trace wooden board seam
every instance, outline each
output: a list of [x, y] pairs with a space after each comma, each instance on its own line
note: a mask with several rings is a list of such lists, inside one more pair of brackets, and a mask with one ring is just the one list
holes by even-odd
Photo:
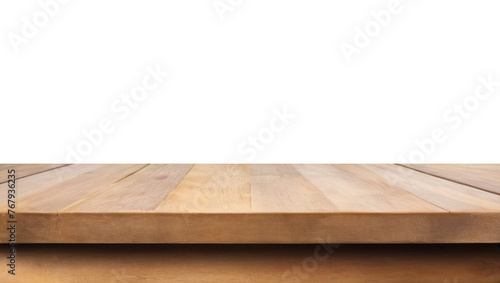
[[60, 211], [62, 211], [72, 206], [86, 201], [90, 199], [101, 192], [101, 191], [106, 189], [106, 188], [123, 180], [131, 176], [145, 168], [150, 164], [145, 164], [144, 166], [137, 170], [129, 174], [110, 184], [110, 185], [103, 189], [95, 191], [95, 192], [81, 199], [66, 206], [59, 210]]
[[455, 180], [451, 179], [441, 176], [427, 172], [407, 166], [403, 164], [394, 164], [417, 172], [421, 173], [438, 178], [452, 182], [462, 185], [466, 186], [479, 190], [489, 193], [497, 195], [500, 195], [500, 194], [482, 188], [469, 184]]
[[[62, 168], [63, 167], [70, 165], [71, 164], [63, 164], [60, 166], [48, 169], [46, 169], [42, 171], [38, 172], [23, 176], [19, 176], [19, 178], [16, 174], [16, 179], [20, 179], [32, 176], [43, 173], [53, 170]], [[5, 181], [1, 182], [0, 181], [0, 185], [8, 182], [8, 180]], [[12, 166], [15, 166], [17, 164], [12, 164]]]

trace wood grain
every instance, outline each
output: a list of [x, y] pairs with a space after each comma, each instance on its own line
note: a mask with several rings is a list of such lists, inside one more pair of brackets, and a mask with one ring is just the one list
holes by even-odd
[[447, 211], [430, 203], [427, 201], [418, 197], [394, 184], [390, 184], [384, 177], [371, 171], [367, 168], [359, 165], [295, 165], [298, 171], [304, 175], [309, 180], [337, 207], [339, 211], [350, 212], [428, 212], [441, 212], [446, 213]]
[[451, 212], [491, 212], [500, 213], [500, 195], [494, 194], [468, 186], [449, 181], [409, 169], [401, 167], [400, 168], [389, 165], [371, 165], [367, 168], [378, 174], [383, 175], [399, 184], [401, 188], [410, 192], [417, 196]]
[[154, 210], [157, 212], [250, 212], [251, 210], [249, 165], [195, 165], [173, 192], [167, 196]]
[[319, 212], [338, 211], [334, 204], [325, 197], [324, 194], [303, 176], [291, 165], [260, 165], [258, 166], [252, 166], [251, 171], [252, 201], [252, 211], [257, 212]]
[[[207, 282], [333, 282], [418, 283], [425, 282], [448, 283], [462, 283], [473, 282], [496, 283], [500, 282], [500, 251], [496, 250], [494, 245], [483, 245], [295, 245], [23, 245], [19, 246], [19, 261], [17, 276], [10, 276], [5, 272], [0, 273], [0, 282]], [[6, 249], [2, 249], [2, 258], [6, 253]]]
[[137, 211], [151, 211], [175, 188], [192, 167], [192, 165], [148, 165], [119, 182], [114, 183], [97, 191], [59, 211], [60, 212], [114, 212]]
[[[17, 184], [16, 213], [19, 223], [17, 240], [21, 243], [314, 243], [323, 238], [336, 243], [485, 243], [500, 242], [500, 195], [479, 188], [396, 165], [386, 164], [259, 164], [255, 165], [207, 164], [158, 164], [152, 165], [130, 164], [98, 164], [94, 165], [72, 165], [56, 168], [20, 179]], [[0, 221], [7, 222], [7, 194], [0, 194]], [[5, 229], [0, 234], [0, 242], [7, 241], [8, 235]]]
[[[79, 167], [90, 169], [83, 174], [73, 175], [68, 175], [59, 179], [52, 179], [49, 186], [40, 185], [43, 175], [39, 174], [26, 178], [33, 186], [30, 187], [22, 181], [20, 181], [17, 186], [20, 198], [18, 199], [17, 212], [56, 212], [71, 204], [76, 202], [134, 173], [146, 165], [126, 165], [114, 164], [109, 166], [101, 165], [96, 166], [88, 165], [80, 165]], [[23, 192], [26, 187], [28, 194], [23, 197]], [[55, 178], [52, 174], [51, 178]]]
[[[500, 218], [498, 214], [482, 213], [317, 213], [87, 213], [73, 213], [24, 213], [19, 215], [18, 239], [19, 243], [198, 243], [242, 243], [317, 243], [322, 240], [331, 243], [499, 243]], [[7, 234], [2, 233], [0, 241], [5, 242]], [[3, 214], [1, 219], [5, 224], [6, 218]]]
[[405, 164], [403, 166], [436, 176], [485, 190], [493, 193], [500, 194], [500, 166], [493, 164]]
[[8, 175], [7, 171], [13, 168], [16, 172], [16, 177], [19, 179], [32, 175], [50, 170], [61, 167], [66, 166], [65, 164], [14, 164], [10, 165], [6, 164], [0, 164], [0, 184], [5, 183], [8, 179]]

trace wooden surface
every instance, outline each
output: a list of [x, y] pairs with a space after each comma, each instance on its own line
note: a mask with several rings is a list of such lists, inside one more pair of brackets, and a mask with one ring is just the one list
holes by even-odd
[[14, 165], [0, 164], [0, 171], [3, 174], [0, 174], [0, 184], [7, 182], [8, 178], [6, 172], [14, 167], [19, 171], [17, 178], [21, 179], [21, 178], [32, 175], [47, 171], [53, 169], [61, 167], [67, 165], [53, 164], [18, 164]]
[[[17, 241], [21, 243], [314, 243], [326, 240], [333, 243], [485, 243], [500, 242], [500, 195], [493, 192], [498, 181], [491, 172], [498, 172], [499, 165], [471, 165], [439, 166], [440, 172], [426, 173], [423, 167], [418, 167], [418, 171], [407, 166], [382, 164], [364, 165], [285, 165], [220, 165], [156, 164], [150, 165], [132, 164], [100, 165], [41, 166], [37, 169], [30, 165], [3, 165], [3, 176], [7, 177], [7, 169], [15, 168], [18, 179], [16, 191]], [[0, 195], [0, 221], [7, 222], [7, 193]], [[8, 235], [3, 228], [0, 240], [6, 242]], [[7, 183], [3, 183], [3, 191], [7, 191]]]
[[482, 189], [493, 193], [500, 194], [500, 166], [493, 164], [415, 164], [409, 165], [404, 165], [404, 166], [439, 177]]
[[[17, 248], [19, 257], [16, 276], [7, 275], [6, 265], [0, 275], [0, 282], [199, 282], [332, 282], [419, 283], [423, 282], [450, 283], [500, 282], [500, 250], [491, 244], [483, 245], [458, 245], [453, 245], [240, 245], [22, 245]], [[7, 247], [1, 246], [0, 256], [6, 256]]]

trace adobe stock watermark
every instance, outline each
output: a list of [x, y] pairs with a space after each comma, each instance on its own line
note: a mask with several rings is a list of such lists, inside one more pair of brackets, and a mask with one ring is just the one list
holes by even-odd
[[319, 239], [319, 244], [315, 248], [312, 256], [304, 258], [300, 264], [294, 265], [288, 270], [282, 274], [282, 282], [299, 283], [303, 280], [308, 280], [311, 273], [315, 272], [318, 268], [319, 264], [327, 260], [334, 252], [337, 248], [341, 246], [340, 244], [331, 244], [331, 237], [329, 234], [327, 241], [323, 241], [322, 239]]
[[235, 9], [242, 4], [243, 0], [214, 0], [212, 4], [212, 5], [220, 20], [223, 21], [226, 19], [226, 14], [234, 12]]
[[131, 113], [135, 109], [154, 91], [160, 86], [169, 75], [168, 73], [161, 70], [159, 64], [154, 67], [148, 66], [145, 68], [146, 74], [143, 78], [141, 83], [134, 86], [128, 93], [123, 93], [111, 103], [110, 107], [112, 112], [116, 113], [118, 115], [118, 119], [114, 119], [110, 117], [105, 117], [101, 119], [96, 128], [88, 129], [84, 129], [82, 132], [83, 138], [73, 146], [66, 146], [66, 162], [69, 163], [81, 162], [83, 158], [91, 154], [95, 147], [96, 147], [103, 143], [105, 135], [113, 132], [116, 127], [117, 120], [122, 121], [126, 119]]
[[[482, 103], [489, 99], [494, 95], [498, 93], [498, 88], [500, 88], [500, 81], [493, 80], [493, 73], [486, 76], [478, 76], [479, 83], [474, 87], [474, 92], [466, 96], [459, 102], [455, 103], [444, 111], [442, 115], [443, 122], [448, 127], [436, 127], [430, 131], [429, 137], [421, 139], [414, 140], [415, 148], [406, 155], [398, 155], [399, 162], [404, 164], [411, 163], [424, 163], [429, 157], [435, 153], [439, 146], [447, 141], [450, 133], [462, 127], [465, 121], [471, 117], [473, 113], [479, 109]], [[401, 167], [399, 172], [406, 177], [413, 173], [413, 170], [406, 170]], [[394, 183], [396, 180], [389, 180]]]
[[246, 161], [248, 162], [252, 160], [256, 157], [258, 152], [266, 149], [266, 146], [274, 141], [275, 137], [278, 133], [283, 132], [290, 123], [296, 116], [295, 114], [289, 113], [286, 106], [285, 106], [280, 110], [274, 107], [273, 111], [274, 115], [269, 121], [268, 126], [260, 129], [256, 135], [252, 135], [248, 136], [246, 140], [240, 143], [237, 150], [240, 155], [246, 156]]
[[22, 17], [21, 20], [22, 24], [18, 32], [9, 32], [7, 35], [10, 43], [16, 54], [19, 53], [21, 45], [26, 44], [38, 35], [41, 29], [47, 26], [52, 18], [56, 17], [59, 13], [62, 7], [67, 4], [70, 0], [41, 0], [37, 2], [40, 9], [34, 13], [30, 18]]
[[[460, 128], [466, 119], [470, 118], [473, 113], [478, 110], [481, 104], [496, 93], [496, 88], [500, 88], [500, 81], [494, 81], [491, 73], [487, 77], [481, 76], [478, 77], [479, 83], [475, 88], [474, 93], [470, 94], [444, 111], [442, 117], [445, 124], [448, 125], [451, 130], [456, 130]], [[400, 154], [399, 159], [402, 163], [421, 163], [434, 153], [438, 145], [443, 143], [448, 139], [447, 130], [441, 127], [436, 127], [431, 132], [430, 136], [421, 140], [415, 140], [416, 148], [409, 153], [407, 158]]]
[[350, 44], [349, 42], [343, 41], [339, 44], [340, 49], [348, 64], [352, 62], [352, 56], [355, 54], [360, 54], [364, 48], [370, 45], [372, 39], [380, 35], [384, 28], [387, 28], [391, 23], [394, 17], [402, 12], [404, 8], [400, 0], [390, 0], [387, 4], [386, 8], [376, 11], [370, 11], [371, 19], [365, 23], [363, 27], [358, 26], [354, 27], [354, 34]]

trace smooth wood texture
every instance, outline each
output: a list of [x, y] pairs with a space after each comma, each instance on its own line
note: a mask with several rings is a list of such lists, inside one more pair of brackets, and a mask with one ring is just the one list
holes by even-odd
[[19, 179], [32, 175], [50, 170], [61, 167], [67, 165], [61, 164], [14, 164], [10, 165], [4, 164], [0, 164], [0, 184], [7, 182], [8, 178], [8, 170], [13, 169], [16, 171], [16, 177]]
[[[195, 282], [283, 282], [287, 283], [306, 282], [363, 282], [386, 283], [414, 282], [459, 283], [475, 282], [496, 283], [500, 282], [500, 251], [493, 244], [483, 245], [474, 245], [215, 245], [22, 245], [18, 247], [19, 258], [16, 277], [8, 275], [4, 265], [4, 271], [0, 273], [0, 282]], [[2, 246], [0, 256], [5, 259], [8, 247]]]
[[[144, 167], [146, 165], [127, 165], [115, 164], [107, 166], [100, 165], [95, 167], [95, 169], [80, 175], [74, 175], [70, 177], [62, 178], [53, 185], [45, 187], [36, 179], [42, 178], [40, 174], [35, 175], [25, 178], [34, 183], [32, 188], [28, 188], [29, 195], [23, 196], [25, 186], [21, 180], [17, 187], [19, 194], [18, 203], [16, 212], [51, 212], [58, 211], [74, 203], [91, 195], [96, 192], [113, 184], [118, 181], [122, 180]], [[79, 167], [90, 167], [92, 166], [81, 165]], [[38, 188], [43, 187], [43, 189]]]
[[396, 185], [388, 183], [383, 174], [377, 174], [369, 170], [372, 164], [368, 168], [357, 165], [295, 165], [299, 172], [307, 178], [337, 207], [339, 211], [358, 212], [388, 212], [392, 213], [397, 212], [439, 212], [446, 213], [447, 211], [432, 204], [427, 201], [416, 196]]
[[251, 205], [249, 165], [195, 165], [189, 173], [176, 188], [153, 211], [161, 212], [251, 212]]
[[485, 190], [493, 193], [500, 194], [500, 166], [493, 164], [406, 164], [401, 166], [403, 166], [436, 176]]
[[399, 168], [389, 165], [370, 165], [368, 167], [371, 171], [384, 176], [392, 180], [402, 188], [431, 203], [451, 212], [493, 212], [500, 213], [500, 195], [494, 194], [468, 186], [460, 184], [419, 172], [413, 171], [404, 167]]
[[325, 198], [324, 194], [319, 190], [308, 180], [303, 176], [291, 165], [259, 165], [257, 166], [252, 166], [251, 173], [252, 195], [252, 211], [259, 212], [318, 212], [339, 211], [332, 202]]
[[134, 211], [150, 211], [157, 207], [161, 200], [165, 198], [180, 182], [187, 173], [192, 167], [192, 165], [149, 165], [142, 168], [129, 177], [124, 179], [109, 186], [102, 186], [102, 189], [96, 191], [92, 194], [64, 208], [59, 212], [111, 212]]
[[[316, 243], [326, 239], [331, 243], [494, 243], [499, 241], [500, 218], [498, 214], [478, 213], [473, 214], [467, 213], [341, 213], [147, 213], [41, 213], [20, 214], [18, 218], [17, 240], [22, 243], [207, 243]], [[2, 242], [6, 241], [6, 234], [2, 234]]]
[[[364, 165], [360, 164], [256, 165], [220, 165], [201, 164], [137, 165], [133, 164], [117, 165], [69, 165], [20, 179], [17, 185], [16, 212], [19, 222], [17, 240], [22, 243], [313, 243], [326, 238], [336, 243], [467, 243], [500, 242], [500, 195], [397, 165], [379, 164]], [[7, 222], [7, 194], [1, 194], [0, 221]], [[4, 243], [9, 235], [2, 230], [0, 240]]]

